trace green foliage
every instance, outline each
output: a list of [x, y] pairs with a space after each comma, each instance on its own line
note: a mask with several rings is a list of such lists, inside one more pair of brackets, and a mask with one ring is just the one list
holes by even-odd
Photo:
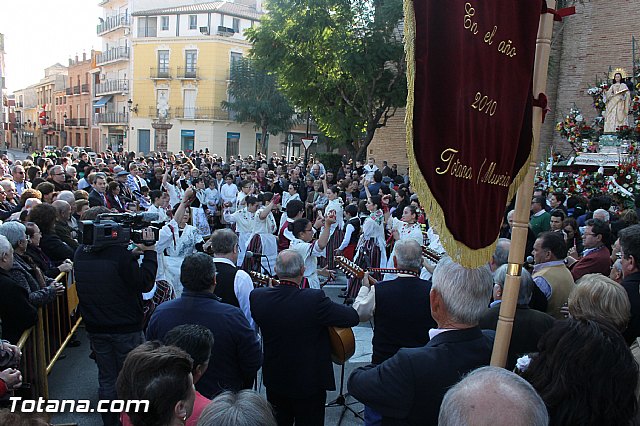
[[342, 159], [342, 155], [335, 153], [316, 153], [314, 157], [322, 162], [325, 167], [325, 169], [330, 171], [337, 172], [341, 165]]
[[310, 109], [320, 130], [335, 141], [343, 141], [358, 157], [363, 157], [376, 129], [385, 125], [397, 108], [406, 105], [406, 84], [404, 50], [399, 25], [402, 20], [402, 0], [269, 0], [265, 6], [270, 12], [263, 17], [260, 25], [247, 32], [249, 38], [253, 43], [252, 55], [264, 69], [276, 74], [281, 88], [291, 102], [302, 110]]
[[251, 59], [242, 58], [234, 63], [231, 69], [231, 81], [228, 88], [230, 100], [221, 102], [222, 108], [234, 112], [236, 121], [241, 122], [253, 122], [256, 129], [261, 130], [261, 152], [266, 153], [266, 137], [267, 133], [275, 135], [287, 131], [296, 124], [293, 118], [294, 110], [278, 88], [275, 76], [269, 74], [254, 66]]

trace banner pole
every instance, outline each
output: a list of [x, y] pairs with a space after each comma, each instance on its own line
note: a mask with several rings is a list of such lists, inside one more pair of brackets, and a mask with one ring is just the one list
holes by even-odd
[[[530, 206], [533, 190], [541, 129], [543, 117], [543, 108], [533, 107], [533, 141], [531, 161], [526, 177], [517, 192], [508, 267], [503, 292], [496, 332], [496, 336], [491, 359], [491, 366], [504, 367], [506, 363], [516, 309], [520, 283], [520, 279], [524, 257], [528, 231]], [[548, 66], [553, 28], [553, 14], [549, 13], [540, 14], [540, 21], [536, 43], [536, 48], [533, 79], [533, 95], [537, 98], [539, 94], [546, 92]], [[547, 0], [547, 7], [555, 9], [556, 4], [555, 0]]]

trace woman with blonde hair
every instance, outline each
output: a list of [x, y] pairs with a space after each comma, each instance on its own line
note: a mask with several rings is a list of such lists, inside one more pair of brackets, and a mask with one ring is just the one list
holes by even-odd
[[568, 310], [571, 317], [575, 319], [591, 320], [599, 322], [606, 322], [612, 325], [622, 333], [626, 329], [630, 316], [630, 303], [626, 292], [622, 286], [611, 279], [600, 274], [587, 274], [580, 279], [570, 294], [568, 300]]

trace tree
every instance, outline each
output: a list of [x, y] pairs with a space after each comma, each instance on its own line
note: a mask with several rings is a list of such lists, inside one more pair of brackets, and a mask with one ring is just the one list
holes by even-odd
[[229, 100], [221, 103], [222, 108], [235, 114], [236, 122], [254, 122], [256, 129], [261, 131], [260, 148], [261, 153], [267, 154], [267, 134], [276, 135], [281, 132], [287, 131], [296, 124], [293, 117], [295, 112], [283, 95], [278, 89], [275, 76], [267, 73], [255, 67], [251, 59], [243, 58], [234, 63], [231, 68], [231, 81], [228, 86]]
[[399, 25], [402, 20], [403, 0], [270, 0], [266, 6], [269, 13], [262, 18], [261, 25], [246, 32], [253, 45], [252, 54], [262, 68], [276, 74], [280, 87], [292, 103], [302, 110], [310, 109], [319, 129], [327, 136], [345, 144], [357, 158], [363, 158], [377, 129], [386, 125], [388, 119], [393, 116], [397, 108], [405, 105], [407, 93], [403, 42]]

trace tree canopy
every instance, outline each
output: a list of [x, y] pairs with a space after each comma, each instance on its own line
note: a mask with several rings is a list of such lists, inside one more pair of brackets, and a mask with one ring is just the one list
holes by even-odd
[[280, 87], [292, 104], [301, 110], [309, 109], [321, 131], [329, 137], [345, 145], [359, 158], [363, 158], [376, 130], [384, 125], [397, 109], [405, 105], [407, 93], [401, 24], [403, 15], [402, 0], [271, 0], [265, 5], [269, 13], [263, 17], [260, 25], [248, 31], [248, 36], [253, 44], [252, 55], [265, 70], [275, 73]]
[[277, 135], [278, 133], [287, 131], [295, 125], [294, 115], [295, 111], [278, 88], [275, 76], [255, 67], [252, 60], [246, 58], [242, 58], [233, 63], [231, 69], [231, 80], [228, 87], [229, 100], [221, 103], [223, 108], [229, 111], [235, 116], [235, 120], [239, 122], [255, 122], [255, 128], [261, 131], [260, 152], [267, 154], [267, 134]]

